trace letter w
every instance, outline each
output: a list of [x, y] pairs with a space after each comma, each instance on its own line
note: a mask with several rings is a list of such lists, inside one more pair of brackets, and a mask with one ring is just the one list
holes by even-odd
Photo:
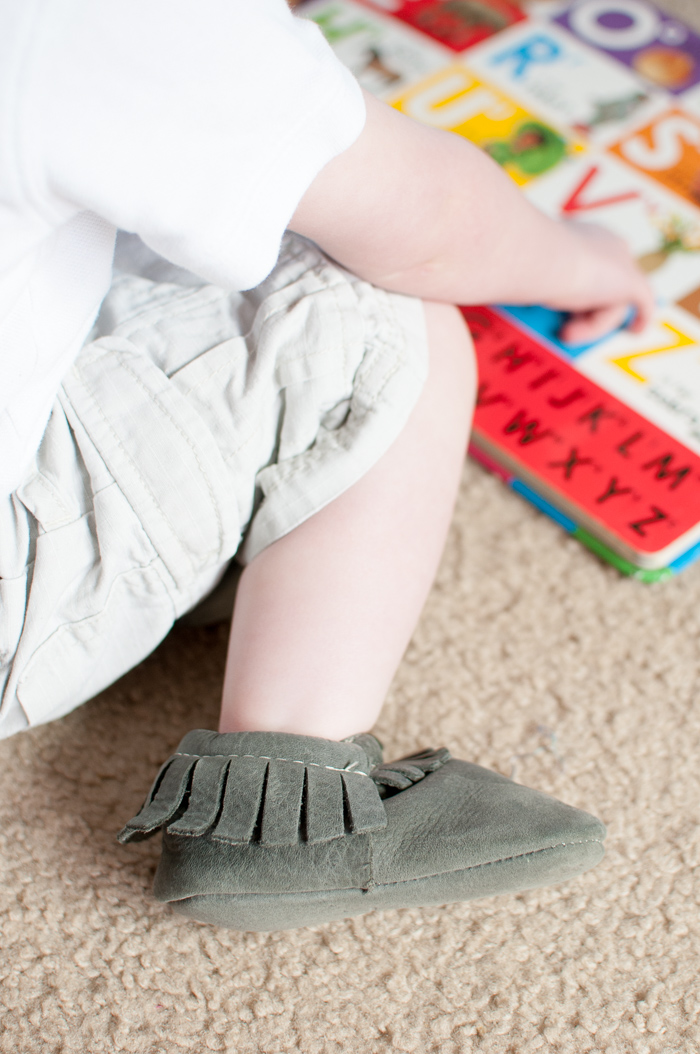
[[551, 434], [551, 430], [538, 431], [540, 423], [538, 419], [526, 420], [526, 411], [520, 410], [503, 429], [505, 434], [512, 434], [516, 432], [522, 432], [518, 440], [519, 445], [527, 445], [535, 442]]

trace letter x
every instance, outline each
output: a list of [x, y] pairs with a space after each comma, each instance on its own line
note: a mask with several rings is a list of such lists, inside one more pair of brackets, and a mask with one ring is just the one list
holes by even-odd
[[567, 458], [563, 461], [553, 462], [549, 462], [550, 467], [562, 467], [564, 470], [564, 475], [567, 480], [571, 479], [574, 469], [579, 466], [591, 463], [592, 458], [579, 458], [576, 447], [572, 447]]

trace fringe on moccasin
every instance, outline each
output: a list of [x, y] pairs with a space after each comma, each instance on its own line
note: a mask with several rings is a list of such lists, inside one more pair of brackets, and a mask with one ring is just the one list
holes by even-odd
[[[381, 759], [381, 748], [375, 738], [365, 734], [335, 746], [340, 749], [339, 765], [318, 764], [308, 758], [276, 757], [245, 752], [252, 733], [232, 733], [216, 735], [199, 730], [189, 734], [162, 767], [140, 812], [124, 826], [118, 837], [122, 843], [148, 838], [164, 827], [170, 834], [194, 837], [209, 834], [213, 840], [233, 844], [291, 845], [298, 842], [319, 843], [352, 834], [368, 833], [384, 828], [387, 821], [382, 799], [410, 786], [443, 765], [451, 757], [446, 750], [426, 751], [390, 764], [379, 764], [366, 773], [359, 768], [366, 756]], [[216, 749], [217, 753], [204, 753], [207, 747]], [[360, 762], [358, 747], [365, 752]]]

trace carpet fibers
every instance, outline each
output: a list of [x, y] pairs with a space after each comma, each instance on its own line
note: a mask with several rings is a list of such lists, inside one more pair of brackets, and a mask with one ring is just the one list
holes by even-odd
[[149, 899], [158, 850], [156, 841], [121, 848], [113, 836], [138, 806], [159, 763], [191, 727], [214, 727], [225, 655], [226, 627], [175, 630], [152, 657], [99, 697], [66, 718], [0, 743], [0, 1050], [3, 1054], [222, 1051], [238, 1054], [428, 1052], [678, 1054], [699, 1049], [700, 839], [698, 832], [700, 719], [696, 698], [700, 666], [700, 566], [670, 582], [650, 586], [623, 579], [476, 466], [469, 464], [440, 574], [376, 730], [391, 757], [433, 743], [597, 813], [609, 826], [608, 853], [599, 867], [565, 886], [444, 908], [387, 912], [293, 932], [241, 934], [187, 921]]

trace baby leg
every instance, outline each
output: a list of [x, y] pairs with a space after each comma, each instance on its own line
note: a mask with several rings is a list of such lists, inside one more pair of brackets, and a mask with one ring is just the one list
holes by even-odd
[[391, 681], [417, 621], [440, 559], [464, 460], [475, 390], [474, 350], [461, 314], [450, 305], [425, 303], [431, 369], [426, 386], [403, 432], [375, 466], [357, 483], [337, 499], [255, 557], [243, 573], [238, 590], [230, 640], [220, 725], [221, 732], [256, 730], [288, 732], [338, 739], [369, 729], [374, 724]]
[[200, 729], [188, 733], [162, 768], [142, 809], [118, 836], [124, 843], [164, 830], [163, 851], [154, 882], [155, 897], [197, 920], [248, 930], [284, 929], [357, 915], [370, 910], [442, 904], [571, 879], [602, 858], [604, 827], [593, 817], [472, 763], [451, 758], [448, 749], [424, 750], [395, 762], [384, 762], [380, 743], [369, 733], [432, 582], [450, 519], [464, 456], [474, 391], [473, 355], [468, 334], [456, 309], [427, 303], [430, 368], [427, 383], [403, 431], [373, 468], [339, 497], [254, 556], [242, 574], [233, 620], [219, 733]]

